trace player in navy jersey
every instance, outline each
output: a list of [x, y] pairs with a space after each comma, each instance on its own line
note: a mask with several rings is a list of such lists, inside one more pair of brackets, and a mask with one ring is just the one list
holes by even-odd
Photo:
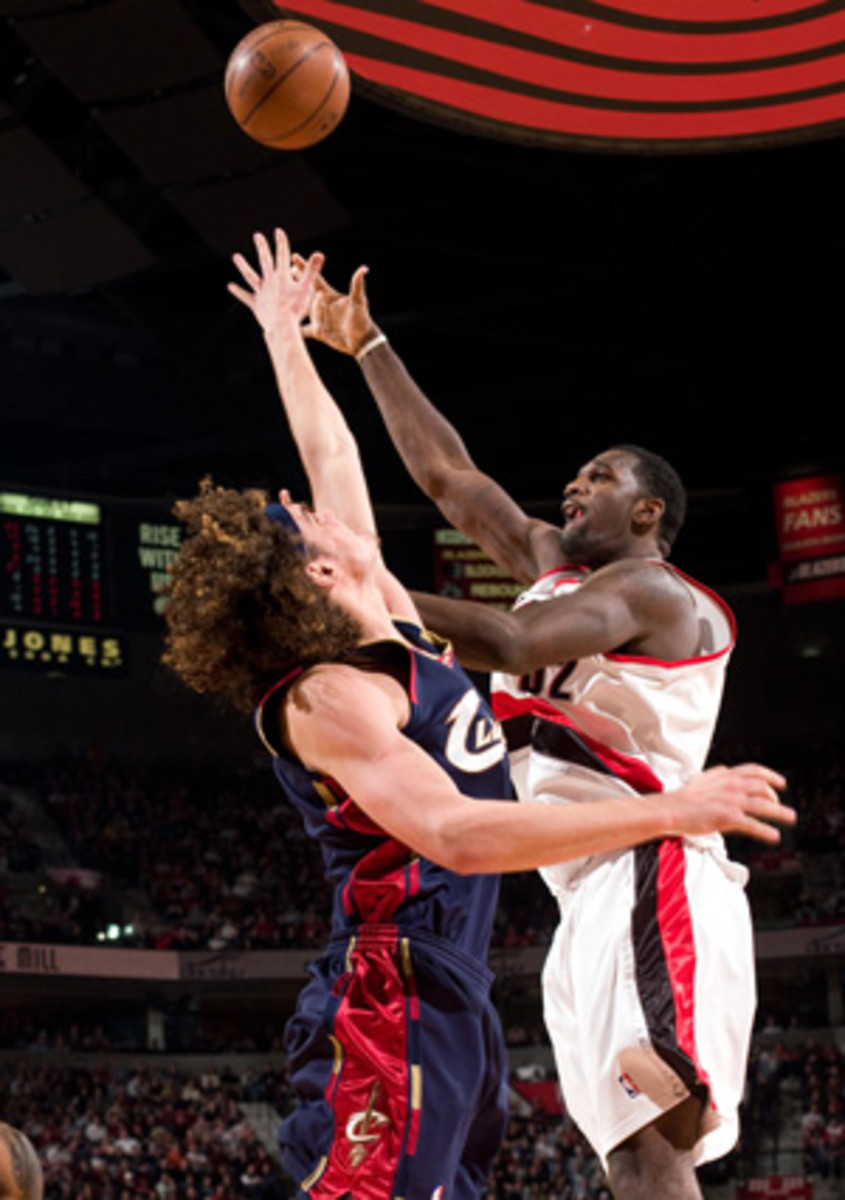
[[283, 1158], [305, 1196], [325, 1200], [351, 1195], [357, 1200], [463, 1200], [479, 1195], [504, 1130], [506, 1062], [501, 1030], [490, 1000], [486, 958], [499, 875], [673, 833], [703, 833], [731, 827], [771, 842], [779, 836], [768, 822], [794, 819], [777, 801], [781, 777], [755, 765], [703, 774], [684, 788], [661, 797], [620, 798], [568, 810], [513, 803], [501, 728], [444, 643], [422, 631], [415, 604], [384, 565], [355, 441], [307, 355], [302, 330], [321, 256], [293, 271], [286, 237], [278, 231], [274, 247], [257, 235], [258, 270], [236, 255], [245, 286], [230, 285], [263, 329], [292, 432], [309, 478], [315, 509], [293, 503], [285, 492], [276, 506], [263, 493], [202, 486], [198, 496], [176, 506], [188, 529], [170, 576], [166, 660], [192, 688], [225, 696], [244, 712], [252, 710], [280, 782], [319, 847], [334, 893], [331, 937], [285, 1031], [291, 1078], [301, 1104], [281, 1128]]

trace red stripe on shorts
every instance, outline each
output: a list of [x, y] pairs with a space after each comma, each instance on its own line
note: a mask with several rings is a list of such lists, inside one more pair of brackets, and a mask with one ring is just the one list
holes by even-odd
[[692, 919], [686, 884], [686, 860], [683, 842], [677, 838], [660, 843], [657, 885], [657, 918], [674, 1004], [676, 1037], [678, 1046], [694, 1064], [700, 1081], [709, 1085], [708, 1077], [699, 1060], [695, 1034], [695, 992], [696, 952]]
[[308, 1189], [311, 1200], [335, 1200], [349, 1192], [358, 1200], [391, 1200], [399, 1166], [418, 1130], [418, 1114], [412, 1110], [411, 1071], [409, 1065], [408, 974], [397, 947], [397, 934], [383, 927], [373, 935], [363, 926], [349, 951], [349, 970], [339, 983], [342, 997], [334, 1019], [333, 1035], [339, 1049], [339, 1065], [324, 1093], [334, 1116], [334, 1140], [323, 1171]]

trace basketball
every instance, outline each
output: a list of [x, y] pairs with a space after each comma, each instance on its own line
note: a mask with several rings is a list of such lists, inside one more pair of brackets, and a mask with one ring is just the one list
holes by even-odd
[[235, 120], [243, 131], [256, 141], [273, 148], [295, 150], [311, 146], [325, 138], [339, 123], [347, 108], [350, 91], [350, 77], [343, 55], [333, 41], [319, 29], [296, 20], [279, 20], [263, 24], [250, 31], [232, 51], [226, 67], [224, 84], [226, 101]]

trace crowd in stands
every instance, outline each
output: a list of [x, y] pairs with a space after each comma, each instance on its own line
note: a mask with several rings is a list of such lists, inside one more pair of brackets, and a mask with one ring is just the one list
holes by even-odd
[[[45, 1166], [49, 1197], [91, 1200], [234, 1200], [241, 1197], [272, 1200], [293, 1194], [271, 1151], [262, 1144], [240, 1107], [241, 1102], [265, 1102], [284, 1115], [293, 1103], [282, 1071], [269, 1063], [261, 1069], [207, 1068], [195, 1075], [155, 1059], [147, 1066], [58, 1066], [32, 1049], [5, 1069], [0, 1080], [0, 1108], [5, 1118], [27, 1130]], [[765, 1138], [776, 1147], [786, 1086], [800, 1094], [805, 1176], [845, 1180], [845, 1058], [833, 1043], [762, 1037], [752, 1052], [742, 1113], [742, 1139], [738, 1150], [703, 1172], [717, 1182], [758, 1172]], [[561, 1105], [550, 1111], [538, 1103], [532, 1112], [524, 1105], [512, 1113], [507, 1138], [495, 1165], [487, 1191], [488, 1200], [611, 1200], [600, 1163]]]
[[797, 1064], [801, 1086], [801, 1128], [805, 1167], [808, 1174], [818, 1174], [825, 1178], [845, 1179], [845, 1057], [835, 1045], [827, 1044], [822, 1046], [813, 1045], [806, 1047]]
[[770, 1032], [757, 1040], [750, 1059], [744, 1130], [745, 1152], [757, 1151], [766, 1137], [777, 1151], [779, 1138], [784, 1135], [786, 1096], [797, 1099], [804, 1175], [845, 1180], [845, 1054], [833, 1041], [819, 1042], [812, 1038], [782, 1037]]
[[144, 1002], [122, 1009], [88, 998], [83, 1009], [69, 1014], [56, 1009], [42, 1010], [33, 1005], [0, 1007], [0, 1049], [35, 1054], [42, 1052], [64, 1052], [75, 1055], [120, 1053], [124, 1054], [261, 1055], [271, 1056], [281, 1052], [285, 1017], [282, 1009], [274, 1021], [270, 1002], [267, 1014], [251, 1020], [237, 1012], [236, 1005], [228, 1018], [181, 1011], [181, 1004], [177, 1004], [174, 1011], [168, 1012], [166, 1002], [162, 1001], [161, 1026], [156, 1036], [151, 1036]]
[[238, 1106], [250, 1096], [278, 1104], [284, 1085], [269, 1070], [263, 1078], [244, 1079], [211, 1071], [194, 1078], [174, 1068], [54, 1067], [34, 1061], [19, 1062], [0, 1077], [0, 1109], [7, 1121], [27, 1131], [44, 1167], [46, 1195], [52, 1200], [228, 1200], [249, 1196], [257, 1200], [276, 1200], [289, 1194], [277, 1165]]
[[790, 773], [790, 784], [801, 819], [795, 833], [797, 847], [808, 852], [845, 852], [845, 752], [840, 741], [830, 741], [818, 746], [807, 747], [805, 754]]
[[[211, 1070], [194, 1077], [174, 1067], [55, 1067], [27, 1058], [5, 1071], [0, 1082], [0, 1109], [7, 1120], [26, 1130], [44, 1166], [46, 1191], [51, 1200], [226, 1200], [273, 1200], [294, 1194], [292, 1187], [238, 1105], [243, 1101], [271, 1102], [279, 1113], [287, 1112], [291, 1101], [282, 1075], [271, 1069], [235, 1073]], [[514, 1116], [486, 1192], [491, 1200], [610, 1200], [599, 1161], [565, 1114], [553, 1117], [541, 1113]]]
[[36, 840], [27, 834], [23, 828], [21, 815], [11, 796], [2, 785], [2, 773], [0, 773], [0, 874], [7, 872], [22, 872], [35, 871], [41, 866], [42, 856], [40, 848]]
[[507, 1137], [494, 1166], [487, 1192], [488, 1200], [612, 1200], [601, 1164], [567, 1114], [551, 1115], [539, 1111], [528, 1115], [513, 1114], [510, 1119]]

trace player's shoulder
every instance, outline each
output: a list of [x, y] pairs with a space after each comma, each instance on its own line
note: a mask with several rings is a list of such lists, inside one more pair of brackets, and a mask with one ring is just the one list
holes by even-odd
[[641, 581], [644, 585], [676, 587], [680, 585], [677, 573], [666, 561], [658, 558], [632, 556], [616, 559], [592, 570], [589, 575], [590, 580], [613, 579], [627, 579], [637, 582]]
[[327, 704], [339, 704], [348, 705], [350, 694], [367, 689], [371, 683], [366, 672], [353, 662], [337, 661], [328, 661], [311, 665], [296, 678], [287, 690], [287, 699], [296, 705], [320, 703], [321, 707]]
[[406, 703], [405, 689], [388, 663], [380, 664], [362, 657], [361, 661], [334, 661], [315, 664], [302, 673], [288, 689], [286, 704], [288, 718], [313, 721], [325, 728], [333, 724], [354, 725], [360, 716], [386, 704], [394, 709], [404, 708]]
[[409, 717], [409, 704], [407, 694], [396, 679], [387, 674], [363, 671], [348, 663], [327, 663], [314, 666], [295, 682], [286, 699], [280, 719], [285, 744], [310, 770], [323, 770], [333, 774], [333, 763], [338, 755], [345, 759], [366, 757], [403, 727]]
[[644, 602], [670, 610], [678, 607], [689, 608], [692, 596], [690, 585], [671, 565], [662, 559], [639, 557], [625, 557], [606, 564], [592, 571], [586, 582], [588, 587], [621, 591], [632, 602]]

